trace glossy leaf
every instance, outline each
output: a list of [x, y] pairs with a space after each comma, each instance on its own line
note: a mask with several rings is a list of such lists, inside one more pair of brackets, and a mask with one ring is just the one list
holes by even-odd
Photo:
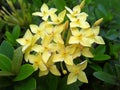
[[11, 60], [6, 56], [2, 54], [0, 54], [0, 69], [4, 71], [11, 71]]
[[14, 81], [19, 81], [23, 80], [27, 78], [34, 72], [34, 68], [29, 64], [25, 64], [23, 65], [22, 65], [18, 74], [14, 79]]
[[12, 34], [15, 40], [16, 39], [20, 36], [20, 29], [19, 25], [16, 25], [13, 29]]
[[105, 72], [99, 71], [92, 74], [94, 75], [94, 76], [99, 79], [110, 84], [117, 85], [118, 85], [117, 81], [117, 77], [107, 73]]
[[100, 54], [95, 56], [94, 55], [94, 60], [97, 61], [102, 61], [109, 60], [111, 57], [109, 55], [103, 54], [104, 55]]
[[19, 71], [22, 63], [23, 56], [22, 49], [22, 47], [17, 48], [14, 52], [14, 53], [12, 61], [12, 73], [13, 71], [16, 75]]
[[0, 53], [5, 55], [11, 59], [12, 59], [14, 51], [14, 49], [10, 43], [6, 41], [3, 41], [0, 47]]
[[29, 78], [27, 79], [26, 79], [22, 81], [17, 83], [14, 88], [16, 89], [14, 90], [35, 90], [36, 88], [36, 80], [33, 78]]

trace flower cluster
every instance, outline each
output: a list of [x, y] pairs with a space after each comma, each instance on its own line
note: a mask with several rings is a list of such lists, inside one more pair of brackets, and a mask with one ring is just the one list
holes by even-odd
[[[87, 60], [84, 60], [83, 62], [76, 64], [75, 65], [74, 60], [82, 55], [86, 57], [92, 58], [93, 56], [89, 48], [93, 46], [91, 45], [94, 43], [100, 44], [104, 44], [102, 37], [98, 35], [100, 29], [99, 24], [101, 23], [102, 19], [97, 20], [91, 28], [90, 25], [86, 20], [88, 15], [84, 12], [80, 12], [83, 6], [85, 1], [83, 0], [81, 4], [76, 6], [71, 10], [70, 8], [66, 7], [64, 8], [67, 9], [62, 11], [57, 15], [56, 13], [57, 9], [55, 8], [51, 8], [49, 9], [47, 5], [43, 4], [40, 10], [40, 12], [36, 12], [32, 15], [39, 16], [43, 19], [43, 23], [42, 21], [39, 26], [37, 25], [32, 24], [30, 25], [30, 29], [27, 30], [23, 38], [16, 39], [18, 40], [16, 41], [22, 45], [22, 51], [23, 51], [26, 62], [28, 62], [32, 64], [36, 71], [37, 70], [39, 69], [39, 76], [43, 76], [48, 74], [50, 72], [56, 76], [60, 76], [61, 74], [56, 64], [56, 63], [60, 63], [62, 72], [63, 74], [68, 73], [68, 77], [67, 84], [70, 84], [74, 82], [78, 79], [79, 81], [87, 83], [88, 81], [85, 73], [83, 70], [86, 68], [87, 64]], [[67, 70], [64, 69], [63, 65], [65, 65]], [[65, 19], [66, 15], [68, 20]]]

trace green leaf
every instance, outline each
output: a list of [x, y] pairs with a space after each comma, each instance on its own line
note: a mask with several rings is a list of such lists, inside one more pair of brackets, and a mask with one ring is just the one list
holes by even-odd
[[115, 64], [115, 66], [118, 78], [120, 81], [120, 65], [119, 64]]
[[120, 50], [120, 44], [109, 44], [110, 46], [110, 54], [115, 56], [115, 58], [118, 58], [119, 55], [118, 54]]
[[114, 68], [114, 64], [109, 64], [108, 62], [106, 63], [105, 64], [103, 68], [103, 71], [109, 73], [113, 75], [115, 75], [115, 73], [116, 73]]
[[11, 60], [6, 56], [2, 54], [0, 54], [0, 69], [4, 71], [11, 71]]
[[65, 9], [66, 4], [64, 0], [59, 0], [61, 1], [57, 0], [53, 0], [54, 4], [58, 10], [58, 12], [59, 12]]
[[16, 89], [14, 90], [35, 90], [36, 88], [36, 80], [33, 78], [29, 78], [27, 79], [17, 83], [14, 88]]
[[22, 47], [17, 48], [14, 52], [14, 53], [12, 61], [12, 72], [16, 74], [18, 74], [19, 71], [22, 63], [23, 55], [22, 51]]
[[34, 72], [34, 68], [29, 64], [25, 64], [23, 65], [22, 65], [18, 74], [14, 79], [14, 81], [19, 81], [23, 80], [27, 78]]
[[6, 41], [3, 41], [0, 47], [0, 53], [5, 55], [11, 59], [12, 59], [14, 51], [14, 49], [10, 43]]
[[93, 75], [97, 78], [107, 83], [115, 85], [118, 85], [117, 81], [117, 77], [107, 73], [106, 72], [98, 71], [99, 72], [94, 72]]
[[6, 35], [7, 38], [6, 38], [8, 42], [11, 42], [9, 43], [13, 44], [15, 43], [15, 39], [14, 38], [10, 32], [6, 31], [5, 35]]
[[14, 76], [14, 74], [10, 72], [6, 71], [0, 71], [0, 76]]
[[96, 71], [102, 71], [102, 70], [101, 66], [94, 64], [90, 65], [91, 68]]
[[114, 29], [110, 29], [112, 30], [108, 30], [106, 36], [107, 39], [111, 40], [115, 40], [119, 35], [118, 31]]
[[99, 45], [94, 51], [95, 56], [97, 54], [104, 54], [106, 49], [105, 45]]
[[19, 25], [16, 25], [13, 30], [12, 33], [12, 34], [15, 40], [16, 39], [20, 36], [20, 29]]
[[95, 55], [93, 60], [98, 61], [102, 61], [109, 60], [111, 57], [109, 55], [103, 54], [104, 55], [101, 54], [99, 55]]

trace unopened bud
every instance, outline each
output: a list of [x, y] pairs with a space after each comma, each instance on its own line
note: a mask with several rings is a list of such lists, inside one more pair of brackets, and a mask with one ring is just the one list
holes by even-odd
[[68, 73], [67, 72], [66, 70], [63, 70], [63, 73], [64, 75]]
[[85, 2], [85, 0], [84, 0], [80, 3], [80, 7], [81, 9], [84, 8]]
[[101, 24], [103, 20], [103, 18], [98, 19], [96, 22], [95, 22], [93, 26], [97, 26]]

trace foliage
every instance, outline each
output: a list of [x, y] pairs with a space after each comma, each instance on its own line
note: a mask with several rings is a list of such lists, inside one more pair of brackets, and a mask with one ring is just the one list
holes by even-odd
[[[89, 15], [87, 19], [87, 20], [90, 25], [94, 25], [95, 20], [96, 21], [100, 18], [104, 19], [100, 26], [101, 27], [100, 34], [98, 35], [102, 36], [105, 42], [105, 45], [102, 45], [92, 44], [92, 48], [90, 48], [90, 52], [92, 52], [93, 58], [83, 57], [85, 56], [77, 57], [74, 62], [74, 63], [78, 64], [84, 60], [87, 60], [87, 66], [85, 70], [84, 71], [86, 74], [88, 81], [88, 83], [83, 83], [78, 80], [74, 83], [67, 85], [67, 81], [69, 73], [68, 67], [65, 66], [65, 61], [61, 64], [57, 62], [55, 64], [60, 71], [61, 75], [60, 77], [54, 76], [52, 72], [51, 72], [46, 76], [39, 77], [39, 71], [41, 70], [34, 70], [33, 65], [31, 62], [26, 62], [24, 56], [25, 56], [23, 50], [22, 52], [22, 47], [17, 43], [16, 39], [23, 37], [28, 28], [31, 29], [31, 24], [34, 25], [39, 25], [44, 20], [40, 17], [36, 17], [31, 14], [34, 12], [40, 11], [40, 7], [45, 3], [50, 7], [55, 8], [59, 9], [58, 10], [56, 14], [58, 15], [59, 13], [65, 9], [65, 6], [72, 8], [80, 3], [83, 0], [1, 0], [0, 3], [0, 58], [0, 90], [103, 90], [113, 90], [111, 89], [119, 90], [120, 86], [120, 14], [120, 9], [119, 0], [85, 0], [85, 6], [83, 7], [81, 12], [85, 12]], [[67, 25], [66, 23], [66, 33], [62, 33], [66, 38], [63, 40], [68, 41], [70, 37], [71, 33], [70, 33], [67, 38], [66, 36], [68, 32]], [[37, 53], [34, 51], [29, 53], [34, 55]], [[37, 44], [40, 44], [41, 40], [41, 39], [37, 41]], [[65, 21], [62, 22], [64, 23], [69, 17], [65, 17]], [[65, 44], [67, 45], [69, 43], [68, 42]]]

